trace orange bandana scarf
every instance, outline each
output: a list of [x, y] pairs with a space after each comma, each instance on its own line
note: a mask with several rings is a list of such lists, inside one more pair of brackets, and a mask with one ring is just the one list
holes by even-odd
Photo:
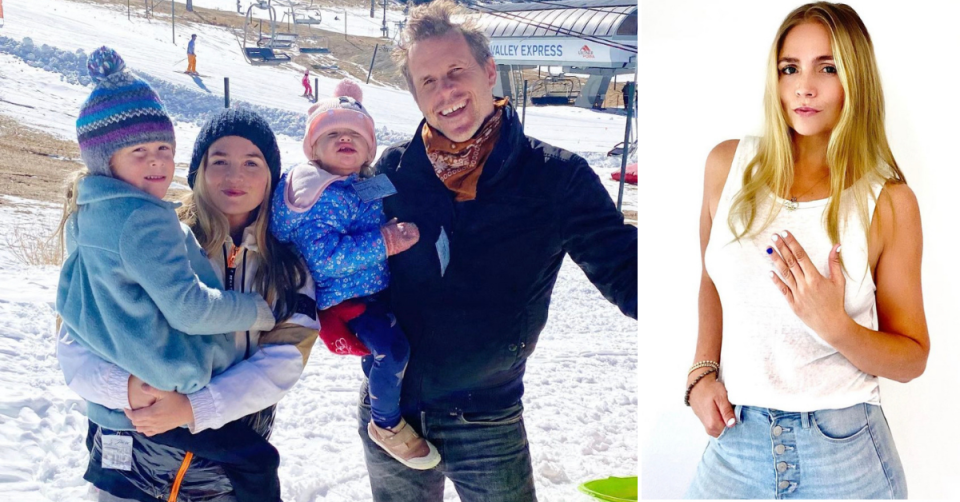
[[456, 193], [456, 201], [467, 201], [476, 199], [477, 184], [484, 164], [489, 157], [499, 137], [503, 118], [503, 109], [509, 101], [505, 98], [494, 102], [495, 112], [486, 121], [472, 138], [459, 143], [450, 140], [428, 124], [422, 129], [422, 137], [428, 157], [437, 175], [448, 189]]

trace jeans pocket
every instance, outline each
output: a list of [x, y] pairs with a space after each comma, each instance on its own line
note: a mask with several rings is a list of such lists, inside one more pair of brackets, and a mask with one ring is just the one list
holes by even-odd
[[834, 443], [841, 443], [852, 442], [865, 434], [869, 428], [864, 404], [840, 410], [820, 410], [813, 413], [812, 427], [822, 439]]
[[367, 380], [365, 379], [361, 387], [359, 395], [357, 411], [357, 417], [362, 435], [366, 434], [366, 430], [367, 424], [371, 419], [372, 410], [369, 398], [369, 389]]
[[725, 426], [722, 430], [720, 434], [715, 438], [712, 438], [717, 441], [721, 441], [727, 434], [727, 433], [730, 428]]
[[479, 425], [488, 426], [507, 425], [514, 424], [522, 420], [523, 407], [521, 403], [500, 410], [473, 412], [460, 412], [457, 417], [461, 423], [469, 425]]
[[358, 405], [362, 407], [370, 408], [371, 404], [369, 396], [369, 380], [365, 377], [360, 388]]

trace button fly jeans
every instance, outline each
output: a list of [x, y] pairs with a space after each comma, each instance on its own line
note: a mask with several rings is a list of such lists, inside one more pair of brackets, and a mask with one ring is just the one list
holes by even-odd
[[685, 498], [696, 499], [899, 499], [908, 496], [904, 472], [886, 420], [879, 406], [860, 404], [844, 409], [797, 413], [756, 407], [736, 406], [737, 424], [732, 428], [726, 428], [717, 439], [711, 437]]
[[404, 416], [408, 423], [436, 446], [443, 459], [436, 468], [428, 470], [416, 470], [408, 468], [391, 457], [370, 439], [367, 432], [367, 424], [370, 420], [370, 404], [364, 384], [358, 413], [359, 431], [363, 445], [374, 501], [379, 502], [442, 502], [445, 477], [451, 480], [462, 502], [536, 502], [531, 459], [522, 416], [523, 406], [519, 403], [506, 409], [480, 413], [465, 413], [457, 410], [420, 412], [416, 417]]

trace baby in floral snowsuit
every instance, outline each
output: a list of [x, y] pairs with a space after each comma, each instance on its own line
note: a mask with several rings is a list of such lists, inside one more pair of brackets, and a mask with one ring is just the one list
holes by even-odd
[[400, 416], [400, 393], [403, 375], [409, 356], [409, 343], [379, 294], [389, 285], [387, 257], [408, 249], [419, 240], [419, 232], [413, 223], [384, 222], [382, 194], [370, 196], [356, 187], [371, 175], [371, 165], [377, 151], [373, 119], [361, 103], [362, 91], [357, 83], [344, 79], [335, 88], [334, 97], [319, 101], [310, 108], [303, 147], [309, 162], [294, 167], [280, 179], [272, 203], [271, 231], [280, 241], [293, 243], [303, 256], [316, 283], [316, 295], [321, 327], [320, 337], [334, 353], [370, 356], [369, 389], [372, 419], [368, 426], [368, 433], [372, 440], [401, 463], [415, 469], [431, 469], [439, 463], [440, 457], [435, 447], [420, 437]]

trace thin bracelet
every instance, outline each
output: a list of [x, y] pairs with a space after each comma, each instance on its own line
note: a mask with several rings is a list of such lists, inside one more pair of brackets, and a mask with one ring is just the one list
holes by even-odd
[[688, 375], [697, 369], [702, 368], [708, 366], [715, 369], [715, 370], [719, 371], [720, 368], [718, 363], [713, 361], [707, 360], [702, 361], [698, 362], [691, 367], [688, 371]]
[[692, 389], [706, 376], [712, 373], [719, 373], [715, 368], [710, 368], [710, 369], [701, 374], [692, 382], [688, 385], [685, 394], [684, 400], [684, 404], [689, 407], [690, 405], [689, 399]]

